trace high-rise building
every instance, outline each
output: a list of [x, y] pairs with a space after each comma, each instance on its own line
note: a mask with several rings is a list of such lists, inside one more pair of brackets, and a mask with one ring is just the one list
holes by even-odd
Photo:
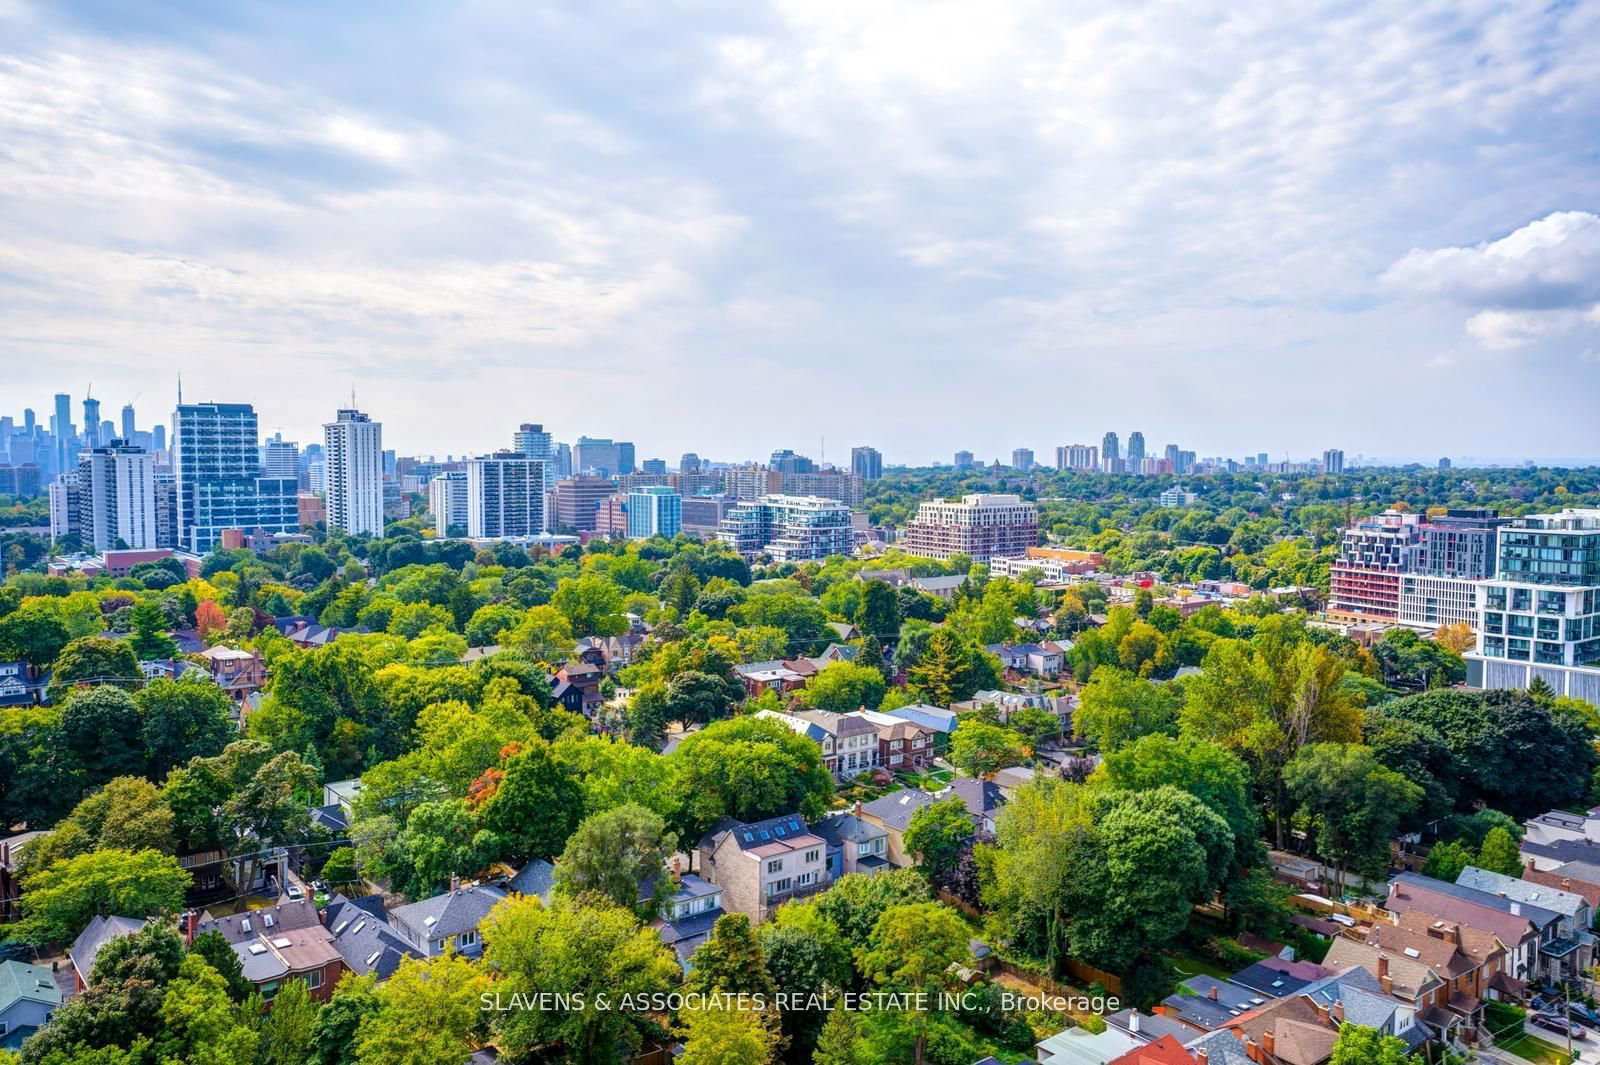
[[135, 408], [130, 401], [121, 410], [121, 439], [126, 442], [133, 442], [136, 434], [136, 425]]
[[626, 498], [627, 535], [631, 538], [647, 538], [655, 536], [674, 537], [682, 530], [682, 498], [676, 490], [663, 486], [644, 486], [632, 490]]
[[155, 494], [156, 544], [158, 548], [176, 549], [181, 545], [178, 536], [178, 497], [175, 476], [170, 473], [158, 472], [155, 476], [154, 490]]
[[530, 423], [522, 423], [513, 436], [513, 449], [528, 458], [540, 461], [545, 464], [546, 490], [552, 489], [556, 480], [555, 446], [551, 434], [543, 429], [542, 424]]
[[74, 470], [62, 475], [47, 486], [50, 515], [50, 532], [52, 539], [58, 540], [81, 533], [81, 499], [78, 483], [78, 472]]
[[442, 536], [449, 535], [452, 528], [466, 529], [468, 520], [468, 474], [465, 470], [440, 472], [429, 481], [429, 506], [436, 532]]
[[1118, 434], [1114, 431], [1109, 431], [1104, 434], [1101, 447], [1101, 456], [1103, 461], [1117, 460], [1121, 459]]
[[180, 404], [175, 412], [173, 460], [178, 494], [178, 538], [181, 549], [205, 555], [219, 544], [223, 530], [232, 529], [290, 532], [299, 530], [295, 480], [264, 477], [260, 465], [257, 416], [251, 404], [209, 403]]
[[467, 535], [474, 539], [536, 536], [545, 531], [544, 463], [514, 451], [500, 451], [491, 456], [472, 459], [467, 466]]
[[815, 470], [811, 472], [779, 473], [779, 492], [786, 495], [815, 497], [840, 500], [853, 508], [862, 503], [864, 487], [862, 478], [858, 474], [836, 470]]
[[724, 520], [718, 536], [735, 551], [750, 559], [764, 554], [781, 563], [824, 559], [834, 555], [849, 554], [854, 550], [855, 540], [849, 507], [839, 501], [779, 494], [737, 504]]
[[1331, 475], [1341, 475], [1344, 471], [1344, 452], [1340, 449], [1328, 449], [1323, 452], [1322, 461], [1322, 469], [1324, 474]]
[[723, 521], [740, 502], [725, 495], [713, 495], [687, 496], [682, 497], [682, 531], [701, 536], [715, 536], [720, 533]]
[[780, 449], [771, 453], [768, 467], [781, 473], [789, 474], [814, 472], [816, 468], [815, 463], [808, 457], [798, 454], [790, 449]]
[[326, 476], [326, 518], [329, 531], [340, 530], [348, 534], [382, 537], [384, 529], [384, 455], [381, 425], [359, 410], [338, 409], [335, 422], [324, 424]]
[[574, 471], [581, 474], [606, 477], [613, 477], [634, 472], [634, 444], [603, 438], [580, 437], [572, 452], [572, 466]]
[[1437, 467], [1443, 470], [1452, 468], [1452, 460], [1447, 457], [1441, 457], [1438, 462]]
[[1145, 440], [1142, 431], [1132, 431], [1129, 436], [1126, 460], [1128, 471], [1137, 473], [1142, 471], [1142, 465], [1145, 458]]
[[92, 448], [99, 446], [101, 442], [99, 434], [101, 423], [99, 414], [100, 402], [92, 397], [86, 397], [82, 402], [83, 422], [83, 447]]
[[974, 457], [972, 451], [961, 450], [954, 453], [954, 465], [956, 469], [961, 470], [971, 469], [974, 464]]
[[264, 475], [273, 478], [299, 480], [299, 448], [295, 442], [284, 441], [279, 433], [264, 443], [262, 449], [262, 467]]
[[1265, 452], [1257, 453], [1257, 465], [1261, 467], [1266, 467], [1269, 463], [1269, 455]]
[[727, 495], [740, 500], [753, 500], [769, 495], [782, 494], [783, 475], [778, 471], [759, 466], [738, 466], [724, 470], [724, 480]]
[[55, 446], [55, 459], [54, 468], [59, 474], [76, 468], [76, 453], [74, 449], [75, 430], [71, 422], [71, 402], [70, 395], [66, 393], [59, 393], [54, 396], [54, 415], [52, 416], [50, 430]]
[[1330, 592], [1326, 613], [1334, 620], [1353, 622], [1379, 621], [1392, 623], [1399, 621], [1401, 576], [1411, 571], [1416, 547], [1420, 540], [1421, 515], [1391, 510], [1356, 522], [1343, 531], [1338, 558], [1330, 565]]
[[164, 424], [158, 423], [152, 427], [151, 433], [153, 450], [160, 452], [167, 450], [167, 429]]
[[1034, 504], [1025, 502], [1015, 495], [997, 494], [972, 494], [962, 497], [961, 502], [927, 501], [920, 504], [915, 518], [907, 524], [901, 547], [908, 554], [946, 560], [958, 554], [967, 555], [980, 564], [992, 556], [1017, 557], [1038, 544], [1038, 510]]
[[1562, 512], [1521, 517], [1498, 529], [1496, 574], [1480, 586], [1481, 621], [1476, 649], [1467, 655], [1468, 685], [1492, 689], [1525, 689], [1537, 678], [1556, 693], [1600, 705], [1600, 509], [1569, 509]]
[[1016, 470], [1024, 472], [1030, 471], [1034, 465], [1034, 452], [1027, 448], [1017, 448], [1012, 452], [1011, 467]]
[[133, 549], [148, 549], [158, 547], [153, 456], [144, 449], [120, 440], [112, 440], [107, 445], [82, 452], [78, 472], [79, 531], [85, 546], [101, 552], [122, 546]]
[[596, 527], [596, 517], [599, 506], [615, 491], [615, 481], [609, 478], [590, 476], [576, 476], [557, 480], [554, 491], [556, 518], [556, 527], [561, 530], [569, 529], [578, 532], [593, 532]]
[[1099, 451], [1094, 445], [1072, 444], [1056, 448], [1056, 469], [1061, 470], [1092, 471], [1099, 469]]
[[690, 452], [686, 452], [680, 457], [679, 470], [680, 473], [698, 473], [701, 469], [702, 461], [696, 453]]
[[640, 472], [647, 475], [656, 476], [665, 476], [667, 472], [667, 465], [665, 459], [655, 458], [643, 460], [640, 466]]
[[852, 472], [859, 476], [865, 481], [880, 479], [882, 475], [882, 455], [876, 448], [868, 446], [858, 446], [851, 449]]

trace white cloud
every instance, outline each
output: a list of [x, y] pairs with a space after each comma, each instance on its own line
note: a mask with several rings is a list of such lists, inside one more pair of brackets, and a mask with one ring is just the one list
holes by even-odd
[[1478, 310], [1466, 322], [1466, 331], [1489, 348], [1512, 348], [1587, 325], [1600, 324], [1600, 216], [1580, 211], [1558, 212], [1525, 225], [1501, 239], [1472, 246], [1429, 250], [1413, 249], [1385, 272], [1383, 279], [1396, 287]]

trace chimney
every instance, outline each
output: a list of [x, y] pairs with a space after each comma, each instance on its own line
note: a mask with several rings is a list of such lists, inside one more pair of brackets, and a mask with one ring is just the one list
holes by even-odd
[[862, 811], [862, 804], [858, 799], [853, 805], [852, 810], [852, 814], [859, 817]]
[[1318, 1021], [1323, 1027], [1331, 1027], [1330, 1012], [1327, 1005], [1319, 1002], [1314, 1005], [1318, 1016]]
[[1264, 1056], [1270, 1058], [1275, 1055], [1275, 1036], [1273, 1030], [1269, 1027], [1262, 1032], [1262, 1039], [1261, 1048]]
[[1245, 1038], [1245, 1050], [1247, 1058], [1252, 1062], [1260, 1063], [1262, 1060], [1260, 1049], [1253, 1039]]
[[1332, 1019], [1336, 1026], [1344, 1024], [1345, 1010], [1342, 1000], [1334, 1003], [1331, 1014]]
[[1136, 1034], [1140, 1032], [1141, 1028], [1141, 1016], [1137, 1009], [1130, 1013], [1129, 1024], [1129, 1031]]
[[1535, 859], [1529, 857], [1526, 861], [1526, 867], [1527, 871], [1535, 871]]
[[326, 908], [317, 910], [320, 924], [326, 925], [328, 920], [328, 914]]
[[460, 889], [460, 880], [459, 876], [454, 874], [450, 877], [449, 890], [453, 893]]
[[1571, 882], [1569, 878], [1563, 877], [1560, 882], [1560, 888], [1563, 890], [1569, 890], [1571, 886]]
[[1209, 1065], [1209, 1056], [1207, 1048], [1197, 1048], [1194, 1053], [1197, 1065]]
[[1387, 955], [1380, 953], [1377, 962], [1377, 975], [1381, 980], [1389, 975], [1389, 959]]
[[192, 945], [197, 932], [197, 928], [199, 920], [199, 912], [191, 909], [183, 913], [184, 931], [186, 944]]
[[1218, 1001], [1219, 996], [1218, 993], [1218, 986], [1213, 983], [1208, 992], [1208, 997], [1213, 1001]]

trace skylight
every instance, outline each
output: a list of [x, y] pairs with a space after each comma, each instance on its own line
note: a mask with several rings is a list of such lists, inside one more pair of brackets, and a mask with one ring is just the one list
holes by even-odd
[[245, 918], [242, 922], [241, 926], [244, 932], [248, 933], [252, 931], [252, 924], [249, 918]]
[[248, 948], [250, 953], [253, 955], [260, 955], [266, 953], [266, 947], [258, 943], [251, 943]]
[[366, 959], [366, 965], [371, 966], [375, 964], [381, 953], [381, 951], [374, 953]]
[[357, 923], [352, 931], [352, 934], [359, 933], [365, 926], [367, 920], [363, 919]]
[[286, 937], [278, 937], [272, 941], [274, 946], [280, 949], [291, 947], [291, 940]]

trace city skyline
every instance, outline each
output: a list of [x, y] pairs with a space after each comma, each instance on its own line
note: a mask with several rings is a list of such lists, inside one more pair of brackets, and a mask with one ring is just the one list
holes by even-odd
[[[181, 372], [189, 395], [257, 403], [264, 425], [305, 441], [352, 388], [420, 453], [500, 447], [503, 428], [531, 417], [639, 442], [657, 453], [761, 454], [753, 443], [876, 445], [891, 462], [937, 459], [949, 448], [948, 409], [986, 399], [996, 406], [959, 444], [987, 457], [1100, 437], [1071, 412], [1112, 403], [1171, 439], [1219, 452], [1577, 456], [1600, 454], [1600, 425], [1588, 412], [1600, 381], [1600, 236], [1590, 144], [1600, 99], [1589, 56], [1600, 16], [1588, 5], [1495, 9], [1376, 4], [1334, 20], [1288, 6], [1241, 21], [1198, 9], [1159, 15], [1144, 9], [775, 6], [692, 14], [637, 8], [579, 14], [493, 5], [406, 13], [165, 4], [135, 14], [97, 4], [0, 3], [0, 181], [10, 204], [0, 221], [0, 371], [12, 395], [94, 384], [112, 418], [125, 397], [168, 390]], [[1015, 426], [1059, 423], [1065, 440], [1021, 440]], [[651, 62], [619, 68], [613, 57], [651, 39]]]

